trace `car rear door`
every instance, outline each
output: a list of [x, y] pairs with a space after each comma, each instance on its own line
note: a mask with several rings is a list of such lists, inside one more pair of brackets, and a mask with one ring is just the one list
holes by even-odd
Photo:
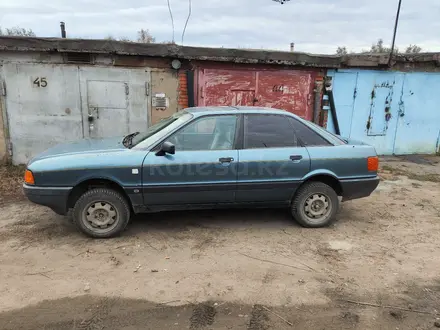
[[297, 188], [301, 183], [301, 179], [310, 171], [310, 159], [307, 149], [301, 145], [295, 134], [288, 116], [280, 114], [245, 114], [243, 122], [243, 135], [242, 148], [238, 151], [239, 157], [238, 177], [236, 198], [236, 202], [289, 202]]
[[165, 140], [175, 145], [175, 155], [168, 154], [161, 156], [156, 156], [154, 150], [145, 157], [143, 168], [143, 184], [144, 202], [147, 206], [164, 205], [228, 203], [235, 201], [238, 160], [238, 151], [235, 147], [235, 140], [238, 123], [238, 115], [213, 115], [197, 118]]

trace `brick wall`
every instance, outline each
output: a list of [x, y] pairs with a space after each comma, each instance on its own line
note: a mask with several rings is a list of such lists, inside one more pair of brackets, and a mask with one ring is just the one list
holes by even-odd
[[180, 71], [179, 73], [179, 77], [178, 98], [178, 110], [189, 107], [188, 106], [188, 95], [187, 76], [186, 71]]

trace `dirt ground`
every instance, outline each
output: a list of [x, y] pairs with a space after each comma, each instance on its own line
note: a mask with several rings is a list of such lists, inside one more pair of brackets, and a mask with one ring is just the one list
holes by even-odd
[[[0, 329], [292, 329], [433, 329], [440, 326], [440, 158], [412, 156], [404, 158], [387, 158], [382, 161], [381, 183], [372, 197], [343, 203], [338, 219], [331, 227], [322, 229], [304, 229], [292, 222], [287, 210], [231, 210], [165, 213], [139, 216], [134, 219], [122, 237], [110, 240], [95, 240], [84, 237], [67, 220], [48, 209], [25, 202], [15, 188], [1, 188], [0, 211]], [[21, 181], [8, 174], [11, 183]]]

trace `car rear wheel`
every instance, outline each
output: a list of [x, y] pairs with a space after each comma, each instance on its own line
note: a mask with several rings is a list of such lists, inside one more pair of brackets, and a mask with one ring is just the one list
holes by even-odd
[[80, 230], [87, 235], [96, 238], [110, 238], [118, 235], [124, 230], [130, 219], [130, 209], [128, 203], [122, 195], [116, 191], [106, 188], [97, 188], [85, 192], [78, 200], [75, 205], [72, 213], [73, 217], [73, 221]]
[[299, 189], [292, 202], [292, 215], [299, 224], [304, 227], [314, 228], [327, 226], [334, 220], [339, 207], [339, 202], [338, 197], [334, 189], [327, 185], [321, 182], [311, 182], [305, 184]]

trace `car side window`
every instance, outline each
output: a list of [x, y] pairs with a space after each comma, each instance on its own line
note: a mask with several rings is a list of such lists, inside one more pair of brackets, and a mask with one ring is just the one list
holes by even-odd
[[296, 134], [301, 141], [306, 147], [319, 146], [332, 146], [332, 144], [316, 132], [299, 121], [294, 118], [288, 117], [293, 127]]
[[300, 146], [291, 124], [289, 121], [287, 116], [266, 114], [251, 114], [245, 115], [244, 126], [244, 149], [263, 148], [292, 147]]
[[186, 126], [174, 134], [167, 140], [175, 145], [176, 151], [190, 151], [213, 150], [226, 150], [233, 149], [237, 123], [237, 115], [223, 115], [221, 116], [208, 116], [197, 119]]

